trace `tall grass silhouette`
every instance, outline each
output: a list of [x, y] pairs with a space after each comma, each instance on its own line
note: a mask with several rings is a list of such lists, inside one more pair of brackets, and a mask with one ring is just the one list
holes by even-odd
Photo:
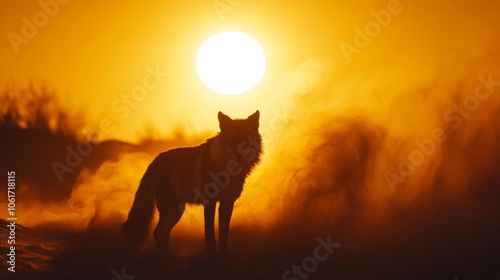
[[197, 143], [202, 137], [194, 137], [187, 139], [184, 132], [180, 130], [170, 138], [160, 136], [153, 127], [147, 127], [137, 145], [121, 141], [107, 139], [92, 143], [92, 150], [89, 155], [83, 157], [81, 164], [71, 168], [71, 172], [64, 172], [62, 179], [58, 177], [52, 165], [54, 161], [64, 164], [68, 153], [68, 148], [75, 150], [80, 142], [85, 142], [89, 141], [82, 132], [87, 128], [86, 117], [81, 111], [70, 110], [68, 105], [63, 103], [58, 97], [58, 93], [43, 84], [38, 86], [31, 82], [27, 87], [10, 87], [3, 90], [0, 94], [0, 133], [2, 137], [0, 148], [0, 155], [2, 159], [0, 166], [2, 173], [11, 170], [16, 171], [20, 185], [18, 191], [20, 191], [24, 202], [34, 202], [39, 201], [43, 203], [58, 202], [69, 198], [79, 175], [84, 169], [95, 170], [104, 162], [118, 160], [119, 156], [124, 153], [144, 152], [153, 155], [172, 147]]
[[27, 200], [38, 198], [42, 198], [47, 201], [58, 200], [66, 198], [70, 195], [72, 186], [76, 178], [78, 172], [72, 172], [60, 183], [51, 167], [51, 162], [57, 158], [64, 158], [65, 151], [64, 147], [68, 145], [75, 145], [79, 138], [79, 132], [83, 126], [83, 120], [81, 114], [67, 110], [56, 97], [55, 93], [45, 85], [35, 86], [32, 82], [29, 86], [17, 88], [13, 87], [4, 89], [0, 97], [0, 133], [3, 137], [0, 152], [1, 161], [0, 165], [1, 171], [13, 170], [17, 172], [20, 183], [18, 191], [25, 192], [25, 188], [30, 188], [30, 195], [22, 198]]

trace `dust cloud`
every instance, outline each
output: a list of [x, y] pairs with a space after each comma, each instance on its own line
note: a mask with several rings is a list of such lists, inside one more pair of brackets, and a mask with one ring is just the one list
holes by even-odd
[[[500, 195], [499, 148], [500, 125], [496, 119], [500, 112], [500, 73], [497, 67], [500, 57], [487, 51], [492, 47], [486, 45], [484, 51], [461, 60], [456, 58], [434, 68], [408, 72], [399, 76], [379, 65], [374, 65], [374, 74], [370, 77], [348, 76], [332, 73], [326, 61], [320, 73], [316, 67], [311, 69], [309, 74], [314, 73], [316, 85], [308, 92], [298, 92], [289, 98], [289, 114], [276, 116], [280, 125], [273, 127], [273, 139], [266, 144], [264, 161], [249, 179], [235, 213], [235, 224], [243, 232], [252, 232], [252, 236], [243, 234], [238, 243], [253, 243], [246, 249], [263, 244], [267, 250], [298, 250], [312, 246], [316, 237], [331, 235], [336, 241], [345, 245], [345, 257], [375, 263], [370, 257], [383, 252], [395, 256], [412, 257], [409, 259], [428, 259], [428, 264], [483, 257], [500, 246], [495, 238], [499, 230], [498, 206], [494, 198]], [[254, 232], [262, 232], [257, 242], [248, 241], [256, 236]], [[469, 243], [465, 246], [459, 245], [465, 240]]]
[[[319, 236], [330, 235], [339, 243], [348, 244], [365, 255], [369, 247], [388, 250], [401, 235], [411, 242], [423, 237], [435, 245], [442, 244], [444, 232], [456, 237], [446, 239], [452, 243], [466, 236], [478, 237], [486, 230], [492, 233], [483, 240], [487, 240], [498, 231], [497, 204], [493, 198], [498, 196], [500, 150], [497, 140], [500, 135], [500, 127], [494, 118], [500, 114], [499, 86], [500, 74], [493, 66], [499, 57], [478, 57], [474, 67], [460, 67], [462, 71], [448, 65], [441, 65], [432, 81], [427, 78], [420, 82], [395, 81], [392, 75], [374, 77], [367, 80], [339, 79], [328, 62], [320, 59], [309, 60], [295, 70], [283, 75], [276, 85], [283, 90], [283, 82], [290, 82], [276, 102], [262, 109], [261, 132], [264, 138], [264, 154], [261, 163], [248, 179], [242, 196], [236, 203], [232, 224], [231, 245], [237, 250], [260, 252], [288, 248], [306, 248]], [[153, 158], [149, 153], [127, 153], [112, 161], [105, 161], [97, 170], [83, 170], [77, 178], [69, 199], [62, 202], [19, 204], [19, 212], [25, 225], [48, 231], [90, 232], [101, 229], [112, 231], [107, 237], [115, 241], [120, 224], [125, 220], [141, 176]], [[203, 220], [201, 206], [191, 206], [173, 231], [173, 247], [181, 254], [201, 253], [203, 246]], [[91, 242], [107, 243], [102, 238]], [[152, 247], [152, 239], [147, 246]]]
[[[265, 89], [274, 93], [260, 103], [261, 117], [260, 131], [264, 138], [264, 153], [261, 162], [248, 179], [241, 198], [237, 201], [233, 216], [230, 245], [233, 250], [259, 254], [287, 250], [308, 250], [318, 237], [330, 235], [334, 241], [342, 244], [337, 253], [347, 258], [368, 258], [377, 252], [386, 252], [396, 258], [409, 255], [420, 257], [435, 254], [437, 259], [475, 257], [500, 247], [498, 236], [500, 229], [498, 198], [500, 194], [500, 145], [500, 125], [497, 118], [500, 114], [500, 45], [485, 33], [478, 33], [473, 42], [459, 36], [452, 41], [457, 45], [450, 50], [447, 36], [442, 36], [427, 25], [414, 27], [403, 21], [395, 29], [409, 27], [403, 37], [393, 32], [382, 34], [384, 43], [369, 46], [348, 65], [340, 54], [307, 60], [295, 69], [276, 77]], [[69, 199], [51, 204], [19, 204], [19, 214], [27, 218], [25, 226], [64, 228], [80, 232], [99, 228], [118, 229], [130, 208], [139, 180], [153, 156], [149, 154], [132, 153], [104, 163], [96, 171], [84, 171], [78, 177]], [[202, 209], [190, 206], [178, 225], [174, 228], [172, 241], [178, 254], [194, 254], [203, 250]], [[401, 43], [402, 39], [426, 31], [433, 41], [410, 56], [415, 46]], [[469, 21], [461, 22], [478, 28], [485, 25]], [[391, 50], [391, 43], [401, 48]]]

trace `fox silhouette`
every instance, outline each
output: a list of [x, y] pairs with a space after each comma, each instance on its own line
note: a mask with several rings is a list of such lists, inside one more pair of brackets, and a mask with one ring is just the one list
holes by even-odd
[[131, 242], [136, 247], [140, 246], [148, 234], [153, 220], [155, 208], [159, 211], [159, 221], [154, 231], [156, 245], [159, 250], [168, 251], [169, 247], [168, 239], [173, 228], [178, 222], [184, 211], [186, 203], [204, 205], [205, 250], [210, 253], [217, 252], [217, 244], [215, 239], [214, 224], [216, 205], [219, 201], [218, 213], [219, 217], [219, 252], [227, 251], [230, 222], [235, 201], [240, 197], [246, 177], [250, 174], [253, 168], [259, 163], [262, 151], [262, 143], [261, 136], [258, 131], [260, 113], [257, 111], [245, 119], [232, 119], [221, 112], [218, 113], [220, 132], [199, 146], [177, 148], [159, 154], [148, 167], [142, 178], [127, 220], [122, 226], [122, 232]]

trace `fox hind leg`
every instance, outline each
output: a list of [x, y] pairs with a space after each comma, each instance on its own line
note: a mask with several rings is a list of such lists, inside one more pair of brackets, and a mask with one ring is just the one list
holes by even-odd
[[159, 221], [154, 231], [154, 234], [157, 247], [160, 251], [167, 252], [169, 251], [169, 247], [168, 242], [170, 234], [173, 228], [178, 222], [182, 216], [184, 211], [185, 205], [184, 203], [170, 203], [166, 206], [162, 204], [162, 207], [158, 207], [160, 215]]

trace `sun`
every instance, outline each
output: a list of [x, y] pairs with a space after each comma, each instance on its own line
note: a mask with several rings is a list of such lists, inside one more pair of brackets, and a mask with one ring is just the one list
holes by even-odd
[[201, 81], [209, 88], [216, 92], [226, 95], [238, 95], [246, 92], [257, 86], [262, 79], [264, 75], [266, 67], [266, 57], [264, 51], [256, 40], [250, 36], [244, 33], [235, 31], [226, 31], [214, 35], [205, 40], [198, 51], [196, 61], [196, 68]]

